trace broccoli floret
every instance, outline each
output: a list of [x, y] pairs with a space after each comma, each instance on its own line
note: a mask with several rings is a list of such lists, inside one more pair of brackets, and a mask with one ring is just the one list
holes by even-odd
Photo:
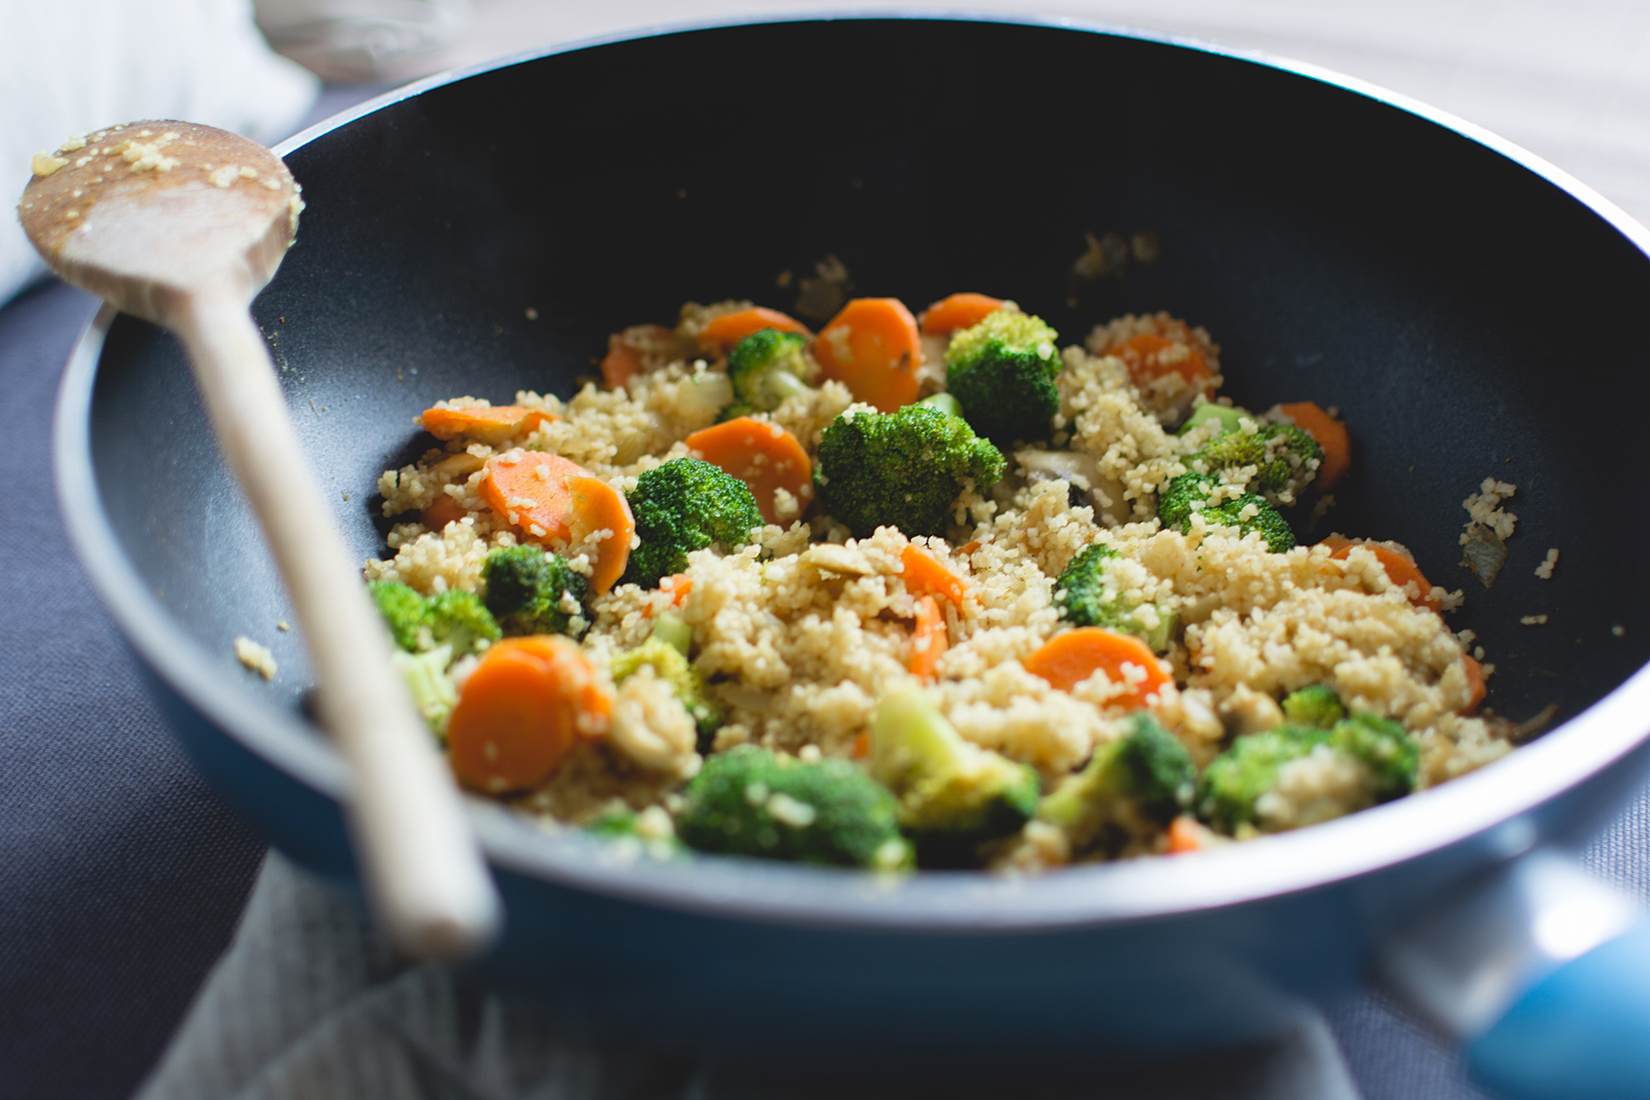
[[815, 369], [805, 353], [806, 341], [800, 334], [771, 329], [758, 330], [735, 345], [728, 356], [727, 371], [736, 401], [758, 410], [771, 411], [788, 397], [807, 391]]
[[509, 635], [562, 634], [576, 636], [587, 625], [582, 606], [588, 590], [588, 579], [573, 570], [563, 558], [536, 546], [525, 544], [493, 550], [484, 562], [483, 571], [486, 607], [493, 615], [504, 633]]
[[1173, 478], [1159, 495], [1158, 516], [1164, 527], [1186, 532], [1191, 529], [1192, 515], [1200, 511], [1209, 525], [1236, 527], [1243, 535], [1258, 531], [1271, 552], [1283, 552], [1295, 546], [1295, 537], [1286, 519], [1260, 495], [1248, 494], [1215, 505], [1207, 502], [1218, 482], [1211, 475], [1193, 471]]
[[1254, 421], [1259, 419], [1243, 408], [1221, 405], [1199, 399], [1191, 414], [1178, 430], [1176, 434], [1185, 435], [1209, 421], [1216, 421], [1221, 424], [1223, 433], [1240, 431], [1244, 418]]
[[1312, 436], [1292, 424], [1267, 423], [1250, 430], [1229, 431], [1211, 440], [1186, 460], [1188, 466], [1201, 472], [1214, 473], [1224, 469], [1243, 466], [1254, 466], [1258, 470], [1249, 486], [1271, 500], [1287, 494], [1292, 499], [1312, 482], [1322, 461], [1322, 450]]
[[433, 597], [426, 602], [424, 624], [434, 645], [450, 646], [454, 656], [461, 656], [481, 650], [501, 637], [501, 628], [477, 594], [461, 590], [449, 590]]
[[1054, 379], [1062, 365], [1056, 345], [1057, 332], [1040, 319], [1011, 309], [997, 309], [976, 324], [955, 334], [946, 350], [947, 390], [959, 401], [968, 420], [981, 434], [996, 441], [1039, 440], [1048, 437], [1052, 418], [1060, 406]]
[[1415, 789], [1419, 768], [1419, 747], [1400, 724], [1390, 719], [1366, 713], [1355, 713], [1335, 723], [1330, 731], [1329, 743], [1338, 750], [1361, 761], [1371, 774], [1375, 801], [1382, 802], [1406, 795]]
[[1189, 531], [1192, 513], [1201, 509], [1217, 485], [1216, 479], [1206, 474], [1189, 472], [1171, 479], [1159, 494], [1157, 514], [1164, 528]]
[[837, 417], [823, 432], [814, 473], [819, 496], [829, 513], [861, 537], [868, 536], [879, 526], [892, 525], [908, 535], [942, 535], [951, 519], [953, 509], [967, 482], [983, 492], [1002, 478], [1007, 463], [995, 446], [977, 436], [967, 422], [930, 406], [915, 403], [888, 414], [852, 409]]
[[615, 683], [621, 682], [644, 666], [649, 666], [659, 678], [667, 684], [695, 722], [700, 751], [708, 751], [715, 733], [723, 719], [722, 710], [707, 694], [703, 680], [682, 651], [664, 639], [654, 635], [640, 646], [617, 654], [611, 664], [611, 676]]
[[704, 851], [759, 858], [886, 870], [904, 870], [913, 865], [912, 849], [897, 829], [898, 805], [892, 794], [852, 764], [841, 760], [803, 762], [753, 746], [742, 746], [710, 757], [685, 789], [684, 803], [676, 819], [677, 835], [690, 847]]
[[1287, 520], [1263, 497], [1253, 494], [1246, 495], [1205, 508], [1203, 513], [1207, 521], [1214, 525], [1233, 527], [1245, 535], [1255, 532], [1260, 534], [1269, 551], [1279, 553], [1287, 551], [1296, 545], [1295, 536]]
[[626, 807], [616, 807], [604, 811], [584, 825], [583, 830], [586, 834], [621, 843], [635, 843], [641, 852], [657, 859], [672, 859], [684, 855], [686, 850], [673, 832], [659, 832], [650, 827], [646, 817]]
[[1259, 823], [1257, 804], [1277, 783], [1280, 770], [1287, 764], [1305, 757], [1327, 740], [1327, 731], [1304, 726], [1287, 725], [1239, 737], [1227, 750], [1210, 762], [1200, 781], [1196, 807], [1198, 816], [1212, 826], [1227, 833], [1256, 828]]
[[419, 654], [397, 651], [391, 657], [392, 665], [402, 678], [412, 696], [415, 707], [437, 737], [444, 737], [448, 719], [457, 702], [457, 690], [445, 671], [452, 658], [452, 649], [444, 645]]
[[1040, 785], [1035, 771], [963, 739], [920, 688], [904, 688], [888, 693], [877, 703], [870, 731], [870, 774], [894, 792], [900, 803], [899, 823], [915, 843], [922, 865], [977, 865], [979, 844], [1015, 833], [1035, 812]]
[[426, 605], [425, 598], [411, 587], [399, 582], [377, 581], [368, 585], [369, 593], [398, 647], [410, 653], [425, 648], [420, 646], [420, 628], [423, 624]]
[[1191, 804], [1196, 784], [1196, 769], [1185, 747], [1144, 711], [1127, 718], [1128, 729], [1125, 735], [1099, 746], [1084, 768], [1061, 783], [1039, 806], [1037, 818], [1061, 829], [1075, 854], [1101, 847], [1120, 848], [1131, 840], [1141, 840], [1156, 834]]
[[688, 553], [716, 544], [729, 550], [749, 543], [751, 531], [764, 523], [748, 484], [705, 461], [685, 457], [671, 460], [640, 475], [634, 490], [627, 495], [640, 544], [630, 555], [623, 581], [653, 588], [662, 577], [685, 570]]
[[[1328, 820], [1413, 791], [1418, 771], [1418, 746], [1397, 723], [1373, 715], [1360, 714], [1338, 721], [1330, 730], [1291, 724], [1241, 737], [1207, 766], [1199, 786], [1197, 814], [1212, 826], [1232, 834], [1279, 831]], [[1323, 772], [1297, 792], [1283, 781], [1288, 766], [1318, 753], [1324, 753]]]
[[1134, 634], [1142, 638], [1155, 652], [1164, 653], [1169, 649], [1176, 625], [1176, 615], [1153, 607], [1149, 613], [1126, 602], [1119, 592], [1105, 586], [1105, 562], [1118, 556], [1116, 551], [1098, 542], [1084, 548], [1074, 556], [1056, 580], [1054, 587], [1054, 602], [1061, 618], [1077, 626], [1096, 626]]
[[369, 585], [370, 594], [400, 648], [409, 653], [420, 653], [439, 646], [447, 646], [452, 656], [461, 656], [479, 650], [500, 637], [500, 626], [475, 594], [459, 590], [449, 591], [427, 599], [407, 585], [397, 582], [378, 581]]
[[1319, 683], [1310, 685], [1290, 693], [1282, 699], [1281, 706], [1285, 717], [1289, 723], [1327, 729], [1346, 716], [1346, 711], [1337, 693], [1328, 685]]

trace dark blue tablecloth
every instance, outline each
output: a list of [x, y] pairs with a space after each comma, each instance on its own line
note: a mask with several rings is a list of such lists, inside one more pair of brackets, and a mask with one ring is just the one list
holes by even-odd
[[11, 424], [0, 452], [0, 472], [11, 489], [0, 495], [0, 877], [0, 1097], [63, 1098], [125, 1096], [159, 1053], [211, 963], [226, 943], [261, 858], [261, 846], [197, 778], [146, 698], [127, 654], [67, 547], [51, 484], [50, 425], [60, 365], [95, 304], [78, 290], [40, 286], [0, 311], [0, 402]]

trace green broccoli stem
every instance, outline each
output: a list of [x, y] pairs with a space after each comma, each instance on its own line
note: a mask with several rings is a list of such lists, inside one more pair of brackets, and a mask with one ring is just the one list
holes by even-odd
[[662, 612], [656, 618], [651, 633], [651, 637], [662, 641], [678, 651], [685, 657], [690, 655], [693, 634], [691, 626], [679, 616], [671, 612]]
[[938, 392], [919, 400], [917, 404], [934, 408], [953, 416], [964, 418], [961, 404], [954, 396], [946, 392]]
[[979, 866], [981, 846], [1014, 833], [1024, 825], [1036, 808], [1040, 785], [1035, 770], [966, 741], [942, 715], [927, 692], [914, 686], [891, 690], [879, 700], [872, 716], [870, 774], [890, 788], [900, 800], [900, 823], [916, 844], [919, 863], [925, 866]]

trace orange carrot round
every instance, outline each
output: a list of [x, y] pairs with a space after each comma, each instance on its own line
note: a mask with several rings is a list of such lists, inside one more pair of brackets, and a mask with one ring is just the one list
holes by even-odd
[[908, 544], [901, 550], [902, 577], [908, 590], [917, 596], [932, 596], [945, 599], [960, 609], [968, 591], [967, 581], [949, 569], [928, 552], [915, 544]]
[[[1191, 386], [1203, 391], [1208, 390], [1213, 374], [1202, 351], [1195, 344], [1187, 344], [1156, 333], [1147, 332], [1134, 335], [1110, 349], [1109, 353], [1122, 359], [1136, 385], [1143, 386], [1170, 373], [1178, 374]], [[1185, 347], [1185, 354], [1165, 355], [1171, 348]]]
[[439, 493], [420, 514], [420, 522], [433, 531], [442, 531], [448, 523], [460, 520], [467, 514], [463, 506], [453, 497], [445, 493]]
[[456, 409], [441, 407], [428, 408], [421, 414], [420, 421], [425, 430], [438, 439], [445, 441], [462, 436], [490, 444], [502, 443], [543, 423], [555, 420], [555, 415], [548, 411], [515, 405], [505, 405]]
[[918, 372], [921, 362], [920, 339], [915, 319], [901, 302], [892, 298], [863, 298], [850, 301], [821, 331], [813, 349], [825, 376], [842, 382], [856, 398], [888, 413], [916, 400], [919, 390]]
[[1160, 690], [1172, 682], [1148, 646], [1138, 638], [1097, 627], [1080, 627], [1056, 635], [1024, 661], [1026, 669], [1061, 690], [1068, 692], [1102, 670], [1113, 684], [1128, 685], [1132, 683], [1125, 673], [1125, 666], [1135, 666], [1144, 674], [1127, 693], [1113, 700], [1115, 704], [1138, 708], [1148, 706]]
[[720, 315], [708, 321], [698, 334], [698, 341], [702, 350], [708, 354], [719, 355], [725, 354], [738, 342], [760, 330], [770, 328], [811, 338], [812, 334], [801, 322], [777, 310], [757, 306]]
[[454, 774], [463, 785], [483, 792], [498, 793], [532, 788], [552, 776], [582, 738], [605, 736], [612, 713], [612, 694], [574, 642], [556, 635], [501, 640], [489, 648], [466, 680], [448, 724], [448, 758]]
[[661, 345], [674, 338], [674, 331], [661, 325], [638, 325], [610, 335], [607, 352], [599, 365], [604, 385], [610, 389], [620, 388], [643, 369], [642, 344]]
[[711, 463], [748, 484], [764, 520], [769, 523], [785, 522], [778, 513], [775, 495], [781, 488], [795, 498], [800, 509], [804, 511], [813, 498], [812, 464], [807, 452], [793, 434], [776, 424], [750, 417], [738, 417], [690, 434], [683, 440], [694, 456]]
[[1317, 484], [1324, 490], [1332, 488], [1350, 469], [1351, 454], [1349, 433], [1344, 423], [1313, 402], [1299, 402], [1279, 405], [1280, 410], [1298, 427], [1313, 437], [1323, 451], [1323, 458], [1316, 477]]
[[605, 387], [609, 389], [620, 389], [633, 377], [641, 371], [642, 361], [638, 350], [615, 334], [609, 337], [609, 348], [600, 363], [600, 371]]
[[931, 595], [924, 595], [917, 600], [917, 610], [907, 667], [912, 674], [925, 681], [934, 679], [940, 659], [949, 647], [949, 641], [946, 622], [937, 600]]
[[584, 469], [569, 460], [553, 454], [518, 448], [487, 458], [481, 492], [490, 507], [528, 537], [542, 543], [562, 543], [570, 539], [571, 504], [566, 482], [570, 476], [587, 474]]
[[625, 496], [608, 483], [590, 475], [581, 473], [568, 476], [565, 483], [569, 502], [569, 542], [575, 545], [583, 543], [594, 533], [605, 531], [610, 534], [595, 544], [590, 583], [595, 594], [603, 594], [610, 590], [625, 570], [635, 529], [634, 519]]
[[595, 532], [612, 532], [595, 546], [591, 584], [598, 594], [608, 591], [626, 568], [635, 522], [624, 494], [569, 460], [552, 454], [518, 448], [487, 459], [480, 491], [491, 508], [530, 540], [559, 548], [584, 542]]
[[1409, 597], [1413, 604], [1436, 608], [1438, 602], [1431, 594], [1432, 586], [1409, 553], [1386, 544], [1369, 540], [1350, 540], [1335, 535], [1323, 540], [1321, 544], [1331, 548], [1331, 559], [1346, 560], [1354, 547], [1362, 547], [1374, 554], [1392, 584], [1399, 587], [1405, 587], [1412, 583], [1417, 587]]
[[1463, 654], [1462, 663], [1468, 682], [1470, 695], [1467, 703], [1461, 708], [1460, 713], [1464, 715], [1476, 714], [1487, 693], [1486, 680], [1482, 663], [1469, 654]]
[[920, 317], [921, 332], [932, 335], [941, 335], [972, 326], [1000, 308], [1005, 304], [1003, 300], [977, 292], [957, 292], [932, 304]]

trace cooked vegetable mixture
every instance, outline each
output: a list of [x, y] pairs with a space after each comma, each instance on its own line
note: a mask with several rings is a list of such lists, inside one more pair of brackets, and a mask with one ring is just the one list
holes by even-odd
[[672, 860], [701, 852], [893, 871], [926, 868], [1040, 869], [1078, 862], [1193, 851], [1332, 819], [1452, 778], [1508, 751], [1515, 727], [1479, 710], [1489, 674], [1441, 617], [1461, 596], [1431, 585], [1403, 546], [1363, 537], [1297, 542], [1353, 462], [1348, 430], [1331, 409], [1300, 400], [1253, 412], [1221, 400], [1221, 352], [1205, 331], [1165, 314], [1120, 317], [1067, 347], [1045, 321], [993, 296], [959, 292], [915, 315], [896, 298], [856, 298], [816, 334], [784, 313], [742, 302], [684, 306], [676, 326], [640, 325], [612, 335], [596, 383], [567, 400], [523, 391], [508, 406], [464, 396], [428, 408], [420, 424], [440, 445], [380, 480], [392, 554], [365, 569], [409, 688], [461, 783], [532, 814]]

